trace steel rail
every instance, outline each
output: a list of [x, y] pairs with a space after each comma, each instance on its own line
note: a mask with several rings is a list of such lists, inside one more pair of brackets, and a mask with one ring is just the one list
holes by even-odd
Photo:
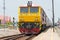
[[30, 40], [35, 37], [37, 36], [35, 35], [31, 35], [30, 37], [25, 40]]
[[0, 38], [0, 39], [9, 40], [10, 39], [14, 39], [19, 38], [25, 35], [23, 34], [18, 34], [9, 36], [1, 37]]

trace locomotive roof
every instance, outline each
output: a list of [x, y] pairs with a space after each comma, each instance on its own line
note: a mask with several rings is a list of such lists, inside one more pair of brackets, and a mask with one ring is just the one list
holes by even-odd
[[[38, 5], [33, 5], [30, 7], [41, 7]], [[19, 7], [29, 7], [26, 5], [22, 5]]]
[[[19, 6], [22, 7], [29, 7], [27, 6]], [[40, 7], [38, 6], [30, 6], [33, 7]]]

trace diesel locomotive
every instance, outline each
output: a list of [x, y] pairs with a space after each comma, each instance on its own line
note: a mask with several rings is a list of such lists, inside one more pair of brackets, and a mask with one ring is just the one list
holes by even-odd
[[42, 30], [43, 30], [51, 25], [51, 22], [47, 16], [45, 12], [41, 6], [38, 6], [34, 5], [36, 6], [32, 5], [32, 2], [30, 1], [28, 1], [27, 6], [19, 6], [18, 11], [18, 22], [19, 30], [21, 33], [28, 34], [37, 34]]

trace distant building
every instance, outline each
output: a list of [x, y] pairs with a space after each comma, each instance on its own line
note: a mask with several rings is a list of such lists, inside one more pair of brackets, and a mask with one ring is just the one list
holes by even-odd
[[11, 17], [7, 16], [5, 16], [5, 20], [4, 21], [4, 16], [0, 15], [0, 24], [5, 24], [3, 23], [11, 22]]

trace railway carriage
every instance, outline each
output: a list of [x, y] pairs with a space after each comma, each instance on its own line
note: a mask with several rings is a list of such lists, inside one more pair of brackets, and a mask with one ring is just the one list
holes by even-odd
[[[47, 26], [47, 24], [50, 20], [49, 19], [47, 23], [47, 21], [48, 18], [44, 10], [39, 6], [32, 6], [32, 2], [30, 1], [28, 1], [27, 6], [20, 6], [18, 9], [18, 20], [19, 24], [18, 22], [19, 30], [20, 32], [26, 34], [37, 34], [42, 30], [44, 30]], [[50, 22], [48, 25], [49, 27]]]

